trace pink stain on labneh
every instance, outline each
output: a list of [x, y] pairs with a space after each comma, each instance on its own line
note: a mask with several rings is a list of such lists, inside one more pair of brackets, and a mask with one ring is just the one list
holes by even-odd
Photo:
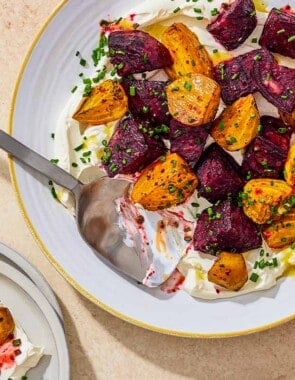
[[169, 293], [173, 293], [180, 289], [185, 279], [185, 276], [177, 269], [175, 269], [168, 279], [166, 281], [161, 287], [161, 290], [169, 294]]
[[13, 345], [14, 339], [12, 339], [0, 346], [0, 375], [2, 370], [7, 370], [13, 368], [16, 364], [15, 360], [17, 356], [21, 354], [21, 352], [18, 346]]

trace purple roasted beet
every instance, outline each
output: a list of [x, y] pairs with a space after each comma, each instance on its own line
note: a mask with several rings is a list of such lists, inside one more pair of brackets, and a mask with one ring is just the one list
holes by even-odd
[[257, 225], [250, 220], [244, 213], [241, 207], [236, 206], [230, 200], [225, 200], [219, 204], [204, 210], [201, 214], [197, 222], [193, 238], [193, 243], [195, 249], [205, 253], [215, 254], [221, 251], [237, 252], [240, 253], [260, 247], [262, 243], [261, 236]]
[[285, 125], [281, 119], [275, 117], [263, 115], [260, 119], [260, 123], [262, 127], [260, 134], [261, 136], [270, 141], [286, 154], [287, 154], [289, 149], [292, 132], [292, 128]]
[[137, 172], [160, 156], [165, 154], [165, 147], [161, 140], [156, 140], [141, 132], [139, 128], [139, 122], [129, 115], [120, 121], [108, 144], [105, 148], [103, 159], [104, 166], [109, 176], [112, 177], [118, 174], [131, 174]]
[[164, 124], [169, 125], [170, 117], [166, 96], [165, 88], [167, 84], [166, 82], [158, 81], [136, 80], [131, 80], [125, 78], [122, 83], [123, 86], [128, 97], [129, 109], [132, 114], [144, 121], [148, 121], [157, 125]]
[[260, 93], [271, 103], [281, 110], [287, 113], [291, 113], [295, 108], [295, 69], [279, 65], [271, 58], [267, 59], [267, 54], [261, 55], [261, 59], [258, 59], [254, 65], [252, 70], [253, 78]]
[[239, 166], [233, 158], [215, 143], [212, 143], [205, 151], [194, 169], [199, 180], [199, 184], [198, 189], [199, 195], [204, 197], [212, 203], [226, 198], [230, 195], [235, 195], [242, 189], [244, 182], [239, 173]]
[[218, 82], [221, 87], [221, 93], [223, 101], [227, 104], [230, 104], [239, 98], [255, 92], [257, 89], [256, 83], [252, 77], [253, 66], [260, 57], [265, 59], [274, 61], [272, 55], [265, 50], [261, 49], [254, 50], [226, 61], [220, 63], [214, 67], [214, 79]]
[[170, 148], [171, 153], [177, 153], [181, 156], [192, 166], [196, 164], [200, 157], [203, 151], [208, 135], [208, 131], [205, 126], [203, 127], [195, 127], [195, 128], [184, 125], [173, 118], [170, 123], [170, 132], [169, 137], [171, 145]]
[[139, 73], [167, 67], [172, 65], [173, 61], [168, 49], [161, 43], [147, 33], [137, 30], [119, 30], [110, 33], [108, 41], [110, 60], [113, 65], [116, 65], [118, 72], [120, 76], [126, 76], [130, 74]]
[[229, 5], [226, 4], [220, 9], [218, 17], [213, 22], [207, 26], [207, 30], [213, 35], [216, 40], [228, 50], [233, 50], [243, 43], [253, 31], [257, 24], [256, 12], [254, 4], [252, 0], [236, 0]]
[[270, 12], [264, 26], [262, 34], [258, 43], [262, 46], [273, 52], [281, 54], [288, 57], [295, 58], [295, 15], [289, 12], [286, 12], [280, 9], [273, 8]]
[[243, 159], [242, 166], [242, 172], [246, 179], [255, 178], [281, 178], [286, 158], [286, 153], [276, 145], [272, 142], [261, 136], [257, 136], [250, 144], [247, 148], [246, 152]]

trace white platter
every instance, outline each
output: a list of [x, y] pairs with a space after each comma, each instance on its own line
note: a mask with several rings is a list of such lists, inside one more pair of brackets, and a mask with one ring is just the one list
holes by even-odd
[[[156, 290], [148, 290], [121, 276], [99, 259], [80, 237], [73, 219], [66, 210], [53, 200], [47, 185], [48, 180], [34, 175], [18, 164], [11, 162], [11, 173], [21, 208], [27, 223], [42, 249], [50, 261], [67, 279], [70, 283], [86, 297], [111, 313], [127, 321], [152, 330], [181, 336], [198, 337], [218, 337], [240, 335], [269, 328], [295, 317], [295, 278], [287, 278], [280, 280], [277, 286], [271, 290], [226, 300], [210, 301], [195, 300], [182, 291], [169, 297]], [[53, 146], [50, 135], [55, 129], [57, 119], [70, 95], [70, 91], [77, 82], [80, 69], [75, 54], [78, 49], [84, 57], [89, 57], [97, 42], [98, 24], [101, 19], [118, 18], [140, 1], [110, 0], [106, 2], [94, 0], [70, 0], [64, 1], [51, 17], [35, 41], [23, 66], [15, 91], [9, 128], [13, 136], [48, 158], [52, 158]]]
[[69, 362], [67, 345], [62, 324], [54, 309], [34, 283], [25, 275], [12, 266], [4, 262], [0, 262], [0, 284], [1, 292], [0, 299], [11, 311], [15, 319], [24, 330], [33, 344], [44, 347], [44, 354], [37, 366], [28, 372], [28, 378], [31, 380], [38, 380], [42, 379], [47, 380], [52, 379], [69, 380]]

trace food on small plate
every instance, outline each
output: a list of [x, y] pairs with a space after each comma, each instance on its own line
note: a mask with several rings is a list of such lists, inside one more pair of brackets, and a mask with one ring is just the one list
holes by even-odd
[[212, 266], [208, 272], [208, 280], [227, 289], [235, 291], [241, 289], [248, 279], [248, 273], [245, 261], [243, 255], [239, 253], [221, 252], [219, 256]]
[[159, 159], [148, 166], [143, 170], [134, 185], [131, 194], [131, 198], [134, 203], [138, 203], [148, 210], [158, 210], [168, 208], [174, 205], [183, 203], [195, 190], [197, 186], [198, 180], [189, 165], [176, 153], [172, 153], [161, 157]]
[[116, 67], [117, 71], [120, 76], [126, 76], [130, 74], [145, 72], [167, 67], [172, 65], [173, 61], [167, 48], [161, 43], [149, 34], [139, 30], [117, 30], [119, 31], [114, 31], [109, 35], [108, 42], [110, 58], [110, 62]]
[[234, 50], [244, 42], [254, 30], [257, 24], [257, 20], [255, 6], [253, 0], [236, 0], [230, 3], [223, 3], [216, 18], [207, 26], [207, 30], [213, 35], [216, 40], [228, 50]]
[[181, 76], [193, 73], [201, 74], [206, 76], [212, 78], [212, 61], [205, 47], [200, 42], [196, 34], [191, 31], [187, 26], [182, 23], [174, 23], [166, 29], [162, 35], [161, 41], [168, 49], [173, 59], [173, 63], [170, 67], [166, 67], [165, 70], [171, 80], [174, 80]]
[[239, 166], [232, 156], [227, 153], [215, 143], [212, 143], [205, 151], [200, 160], [194, 168], [195, 171], [199, 180], [198, 191], [199, 195], [205, 198], [210, 202], [213, 203], [226, 199], [230, 196], [236, 196], [243, 187], [244, 181], [241, 175]]
[[282, 180], [265, 178], [259, 178], [248, 181], [244, 187], [242, 195], [242, 200], [244, 213], [254, 222], [260, 225], [271, 221], [271, 220], [279, 217], [288, 211], [290, 202], [293, 202], [292, 191], [293, 191], [292, 187]]
[[288, 12], [283, 9], [273, 8], [269, 13], [268, 17], [264, 25], [263, 31], [261, 35], [259, 40], [259, 44], [264, 47], [271, 51], [288, 57], [295, 58], [295, 14]]
[[170, 112], [173, 118], [185, 125], [196, 127], [209, 123], [213, 120], [218, 110], [220, 99], [220, 87], [214, 80], [201, 74], [188, 74], [173, 81], [166, 87], [168, 106]]
[[84, 125], [95, 125], [104, 124], [119, 119], [125, 115], [128, 109], [128, 101], [124, 91], [120, 83], [112, 80], [107, 80], [93, 88], [89, 96], [85, 97], [77, 111], [74, 113], [73, 118]]
[[43, 355], [43, 348], [35, 346], [31, 343], [22, 328], [15, 322], [11, 313], [8, 308], [1, 304], [0, 309], [0, 379], [3, 380], [12, 379], [19, 380], [24, 379], [26, 374], [29, 369], [35, 367]]
[[249, 94], [236, 100], [233, 104], [226, 107], [220, 116], [213, 123], [210, 133], [216, 142], [223, 148], [229, 151], [236, 151], [245, 148], [253, 139], [257, 135], [260, 119], [259, 111], [258, 111], [253, 94]]

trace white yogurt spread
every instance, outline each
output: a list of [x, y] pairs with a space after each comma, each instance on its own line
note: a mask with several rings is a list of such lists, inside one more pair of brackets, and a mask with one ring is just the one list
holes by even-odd
[[[184, 224], [190, 224], [192, 233], [194, 226], [196, 213], [201, 211], [210, 204], [204, 199], [197, 197], [197, 192], [185, 204], [171, 208], [166, 213], [160, 212], [150, 212], [135, 204], [138, 213], [143, 216], [144, 220], [142, 227], [142, 238], [149, 241], [155, 260], [146, 276], [145, 282], [148, 286], [154, 263], [158, 260], [170, 261], [173, 265], [181, 259], [178, 265], [178, 270], [186, 277], [182, 288], [193, 296], [206, 299], [211, 299], [235, 296], [259, 290], [267, 289], [275, 285], [276, 281], [290, 265], [295, 265], [295, 250], [288, 248], [280, 252], [274, 252], [264, 246], [265, 260], [277, 260], [277, 266], [261, 268], [255, 268], [255, 272], [260, 276], [256, 282], [248, 280], [239, 292], [226, 290], [207, 280], [207, 273], [214, 261], [213, 256], [194, 251], [191, 244], [185, 239]], [[200, 41], [206, 48], [215, 63], [260, 47], [252, 41], [254, 37], [258, 38], [262, 31], [263, 25], [267, 17], [267, 13], [257, 12], [258, 24], [256, 28], [242, 46], [232, 52], [225, 52], [224, 48], [206, 31], [206, 25], [211, 17], [211, 10], [215, 8], [219, 9], [224, 0], [201, 0], [197, 2], [182, 0], [163, 0], [159, 1], [145, 1], [129, 12], [133, 15], [133, 22], [140, 24], [139, 28], [148, 32], [158, 38], [165, 27], [175, 22], [181, 22], [188, 26], [198, 37]], [[71, 117], [81, 101], [84, 86], [80, 86], [76, 92], [72, 95], [60, 116], [55, 135], [55, 158], [59, 160], [58, 164], [77, 178], [86, 183], [104, 174], [100, 164], [103, 152], [103, 140], [109, 140], [117, 122], [88, 128], [84, 132], [80, 130], [79, 124]], [[277, 116], [277, 109], [259, 95], [255, 95], [257, 105], [264, 115]], [[255, 262], [260, 260], [259, 250], [243, 253], [247, 266], [249, 279], [254, 269]], [[166, 226], [169, 212], [181, 215], [177, 228], [170, 227], [162, 229], [159, 233], [159, 224], [162, 220]], [[121, 214], [119, 223], [127, 230], [126, 244], [132, 246], [134, 225], [130, 227], [130, 222]], [[70, 196], [65, 190], [58, 188], [57, 194], [59, 199], [70, 211], [74, 212], [73, 204]], [[294, 60], [276, 55], [280, 64], [295, 68]], [[107, 58], [103, 58], [95, 70], [109, 65]], [[190, 206], [196, 199], [200, 206], [198, 210]], [[83, 153], [91, 151], [91, 155], [85, 159]], [[238, 161], [242, 156], [235, 152], [234, 156]], [[163, 75], [163, 70], [158, 73], [154, 72], [150, 75]], [[118, 200], [118, 210], [124, 200]], [[196, 16], [203, 16], [204, 20], [197, 20]], [[77, 148], [83, 144], [82, 150]], [[217, 48], [219, 53], [213, 53]], [[196, 14], [195, 7], [199, 9]]]

